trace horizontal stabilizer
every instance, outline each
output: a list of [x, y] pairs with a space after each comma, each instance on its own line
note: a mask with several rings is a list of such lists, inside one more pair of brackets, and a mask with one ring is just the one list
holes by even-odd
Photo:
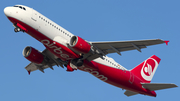
[[127, 90], [124, 92], [125, 95], [129, 97], [129, 96], [133, 96], [134, 95], [139, 94], [139, 93]]
[[179, 87], [177, 85], [173, 84], [169, 83], [171, 84], [161, 83], [141, 83], [143, 87], [150, 90], [151, 91], [164, 89], [176, 87]]

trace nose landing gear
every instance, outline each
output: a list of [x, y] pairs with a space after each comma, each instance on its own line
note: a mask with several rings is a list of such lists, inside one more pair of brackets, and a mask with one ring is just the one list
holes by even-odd
[[14, 29], [15, 32], [20, 32], [20, 31], [24, 32], [28, 32], [26, 28], [20, 24], [18, 23], [16, 23], [12, 26], [16, 27]]
[[22, 30], [18, 27], [15, 27], [14, 30], [16, 32], [20, 32]]

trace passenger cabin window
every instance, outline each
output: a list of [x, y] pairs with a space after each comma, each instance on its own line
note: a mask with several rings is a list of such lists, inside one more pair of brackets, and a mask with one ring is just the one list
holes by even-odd
[[[71, 35], [62, 30], [57, 26], [50, 22], [46, 19], [40, 16], [39, 17], [39, 18], [47, 23], [58, 30], [62, 32], [64, 33], [62, 34], [68, 35], [66, 36], [71, 37]], [[15, 6], [18, 7], [20, 6]]]

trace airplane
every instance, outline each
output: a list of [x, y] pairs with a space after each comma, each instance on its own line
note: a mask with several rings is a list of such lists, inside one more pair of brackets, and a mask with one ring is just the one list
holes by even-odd
[[44, 69], [49, 68], [54, 70], [53, 66], [59, 66], [63, 68], [66, 67], [68, 72], [72, 72], [75, 70], [81, 70], [89, 73], [101, 80], [105, 82], [115, 86], [127, 90], [123, 93], [127, 96], [130, 96], [138, 94], [148, 95], [149, 96], [156, 97], [155, 91], [163, 89], [177, 87], [177, 85], [170, 83], [150, 83], [160, 62], [161, 59], [155, 55], [150, 57], [131, 70], [128, 70], [118, 63], [112, 58], [106, 56], [107, 54], [114, 53], [121, 55], [122, 52], [132, 50], [136, 50], [140, 52], [142, 48], [146, 48], [147, 46], [166, 43], [167, 45], [169, 41], [165, 41], [160, 39], [138, 40], [126, 41], [121, 41], [99, 42], [90, 42], [78, 36], [76, 36], [43, 15], [37, 11], [32, 8], [22, 5], [17, 5], [13, 6], [9, 6], [3, 9], [6, 16], [13, 24], [15, 32], [24, 32], [36, 39], [44, 45], [46, 49], [42, 51], [42, 52], [30, 46], [25, 47], [22, 53], [25, 58], [31, 62], [30, 64], [25, 67], [29, 74], [34, 71], [38, 70], [44, 73]]

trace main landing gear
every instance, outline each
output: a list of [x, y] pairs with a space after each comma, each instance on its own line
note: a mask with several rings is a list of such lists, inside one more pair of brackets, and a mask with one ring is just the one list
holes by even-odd
[[12, 26], [16, 27], [14, 29], [15, 32], [21, 32], [19, 31], [25, 32], [26, 29], [21, 25], [18, 23], [16, 23]]
[[72, 60], [72, 62], [75, 66], [79, 67], [83, 65], [83, 60], [81, 59], [76, 59]]

